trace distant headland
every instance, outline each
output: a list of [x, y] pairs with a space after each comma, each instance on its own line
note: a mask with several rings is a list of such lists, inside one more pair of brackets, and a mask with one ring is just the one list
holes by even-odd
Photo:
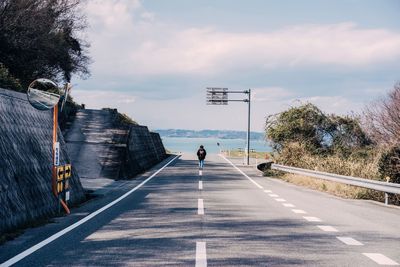
[[[197, 130], [175, 129], [158, 129], [153, 131], [158, 133], [163, 137], [175, 137], [198, 138], [209, 138], [232, 139], [245, 139], [247, 132], [245, 131], [220, 130], [210, 130], [208, 129], [195, 131]], [[265, 134], [260, 132], [251, 132], [251, 140], [264, 140]]]

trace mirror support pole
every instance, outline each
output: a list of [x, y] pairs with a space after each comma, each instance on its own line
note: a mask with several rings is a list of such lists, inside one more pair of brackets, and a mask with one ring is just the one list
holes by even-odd
[[52, 181], [52, 187], [53, 193], [56, 197], [58, 196], [57, 187], [57, 177], [55, 161], [56, 153], [57, 134], [58, 116], [58, 105], [55, 105], [53, 109], [53, 140], [52, 159], [53, 164]]
[[67, 205], [63, 200], [63, 199], [58, 197], [57, 184], [57, 166], [55, 165], [56, 149], [57, 138], [58, 122], [58, 104], [56, 104], [53, 109], [53, 159], [52, 180], [52, 186], [53, 194], [59, 199], [60, 203], [64, 209], [67, 214], [70, 214], [70, 211]]

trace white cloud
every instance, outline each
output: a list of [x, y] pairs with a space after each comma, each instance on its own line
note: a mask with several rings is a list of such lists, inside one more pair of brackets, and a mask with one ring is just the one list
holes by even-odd
[[87, 5], [88, 19], [91, 29], [89, 35], [92, 42], [92, 54], [95, 60], [94, 72], [98, 71], [102, 73], [123, 75], [134, 75], [203, 74], [215, 74], [225, 72], [234, 69], [267, 70], [275, 68], [288, 68], [321, 65], [328, 65], [354, 67], [361, 68], [365, 66], [400, 59], [400, 33], [378, 28], [374, 29], [368, 29], [362, 28], [351, 22], [323, 25], [296, 25], [266, 32], [223, 32], [211, 27], [197, 28], [185, 28], [181, 25], [170, 25], [157, 19], [156, 15], [144, 9], [138, 0], [90, 0]]
[[86, 106], [86, 108], [95, 109], [100, 109], [105, 107], [116, 108], [120, 109], [123, 112], [127, 112], [129, 105], [136, 102], [136, 97], [128, 93], [125, 93], [113, 91], [86, 90], [85, 90], [73, 90], [72, 95], [75, 101], [79, 103], [84, 103]]
[[267, 87], [263, 88], [258, 88], [252, 89], [252, 100], [258, 102], [267, 102], [280, 100], [290, 98], [288, 97], [293, 97], [294, 94], [290, 91], [284, 88], [280, 87]]
[[315, 105], [324, 111], [324, 112], [345, 115], [351, 112], [357, 112], [361, 110], [364, 104], [363, 103], [354, 101], [349, 99], [342, 96], [313, 96], [307, 97], [292, 100], [293, 105], [298, 104], [311, 103]]
[[[250, 87], [253, 80], [246, 80], [246, 74], [273, 75], [283, 70], [293, 69], [294, 73], [307, 68], [308, 74], [316, 69], [315, 80], [300, 81], [299, 88], [286, 88], [278, 86], [289, 86], [297, 81], [299, 77], [287, 77], [289, 84], [284, 81], [280, 84], [272, 79], [274, 86], [266, 86], [253, 89], [252, 118], [252, 127], [261, 131], [266, 115], [282, 111], [294, 105], [299, 101], [313, 103], [328, 113], [347, 114], [350, 110], [359, 111], [362, 105], [358, 99], [345, 98], [339, 94], [348, 87], [345, 82], [334, 85], [329, 93], [337, 96], [323, 96], [324, 92], [311, 93], [306, 89], [300, 90], [315, 82], [314, 89], [322, 82], [320, 72], [326, 70], [333, 66], [337, 70], [345, 69], [347, 74], [354, 70], [361, 71], [400, 61], [400, 31], [389, 30], [381, 28], [365, 28], [352, 23], [294, 25], [270, 31], [237, 32], [218, 29], [212, 26], [200, 27], [189, 27], [160, 20], [157, 14], [145, 9], [139, 0], [88, 0], [87, 14], [90, 27], [88, 35], [91, 45], [90, 52], [94, 62], [91, 68], [93, 79], [81, 88], [100, 89], [104, 91], [92, 91], [74, 90], [73, 95], [78, 102], [86, 103], [88, 108], [116, 107], [123, 112], [135, 116], [141, 123], [158, 128], [216, 128], [243, 129], [247, 126], [246, 105], [238, 103], [223, 107], [206, 106], [204, 96], [196, 91], [214, 81], [224, 84], [224, 77], [244, 76], [242, 84], [248, 83]], [[135, 97], [154, 85], [155, 93], [163, 91], [164, 95], [178, 90], [191, 92], [179, 99], [171, 99], [167, 101]], [[122, 88], [141, 88], [134, 97], [128, 93], [115, 93]], [[180, 83], [176, 83], [174, 75], [181, 75], [185, 76]], [[348, 78], [338, 74], [334, 83]], [[258, 85], [264, 81], [254, 81]]]

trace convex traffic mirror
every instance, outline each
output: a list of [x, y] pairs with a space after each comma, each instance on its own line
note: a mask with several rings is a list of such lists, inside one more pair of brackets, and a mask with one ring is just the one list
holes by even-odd
[[41, 78], [37, 79], [30, 84], [27, 92], [27, 96], [30, 104], [35, 108], [39, 110], [48, 110], [54, 107], [59, 101], [61, 92], [56, 83], [48, 79]]

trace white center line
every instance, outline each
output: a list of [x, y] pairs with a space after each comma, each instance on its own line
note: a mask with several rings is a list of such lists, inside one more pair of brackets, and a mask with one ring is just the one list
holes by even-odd
[[278, 202], [286, 202], [286, 200], [282, 198], [276, 198], [274, 199]]
[[317, 227], [326, 232], [337, 232], [339, 231], [335, 228], [331, 226], [327, 225], [317, 225]]
[[202, 190], [203, 188], [203, 182], [201, 181], [199, 181], [199, 190]]
[[390, 265], [395, 266], [400, 265], [400, 264], [396, 262], [382, 254], [378, 253], [361, 253], [364, 255], [377, 263], [377, 264], [382, 265]]
[[203, 199], [198, 199], [198, 215], [204, 215], [204, 208]]
[[220, 153], [219, 156], [226, 160], [229, 164], [233, 166], [234, 168], [248, 179], [255, 185], [259, 188], [262, 189], [264, 188], [260, 185], [247, 175], [235, 165], [230, 161], [222, 155]]
[[265, 193], [272, 193], [272, 191], [270, 190], [264, 190]]
[[303, 216], [304, 219], [310, 222], [321, 222], [322, 220], [316, 217], [311, 217]]
[[277, 198], [280, 196], [276, 194], [269, 194], [270, 197]]
[[306, 214], [307, 212], [303, 210], [299, 209], [292, 209], [292, 213], [293, 212], [297, 214]]
[[282, 202], [283, 206], [291, 208], [295, 207], [295, 205], [290, 203], [283, 203]]
[[177, 155], [157, 171], [138, 185], [120, 197], [101, 208], [88, 215], [84, 218], [80, 220], [66, 228], [54, 234], [46, 239], [26, 250], [17, 255], [10, 259], [5, 262], [1, 263], [2, 267], [10, 266], [14, 264], [43, 247], [62, 236], [88, 221], [116, 204], [130, 195], [141, 187], [149, 181], [179, 157], [181, 155]]
[[337, 237], [337, 239], [338, 239], [344, 243], [348, 245], [356, 246], [360, 246], [364, 245], [360, 242], [350, 237]]
[[206, 247], [206, 242], [196, 242], [196, 261], [195, 266], [198, 267], [206, 267], [207, 265]]

